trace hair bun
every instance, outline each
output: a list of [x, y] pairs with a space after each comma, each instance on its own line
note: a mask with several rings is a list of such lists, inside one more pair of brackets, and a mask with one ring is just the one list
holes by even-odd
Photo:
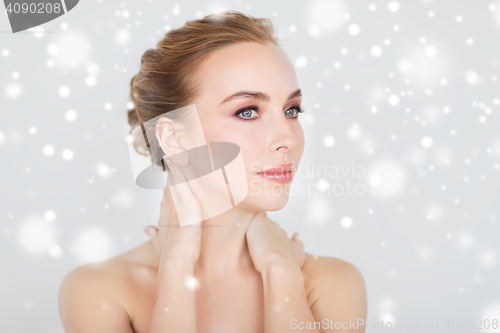
[[[134, 129], [141, 125], [141, 120], [137, 108], [136, 91], [135, 93], [134, 80], [137, 75], [134, 75], [130, 83], [131, 90], [130, 91], [130, 99], [132, 104], [132, 108], [127, 111], [128, 122], [130, 126], [130, 130], [129, 134], [133, 133]], [[135, 150], [141, 155], [148, 156], [147, 148], [144, 143], [144, 139], [140, 137], [136, 138], [137, 137], [132, 136], [132, 144]], [[142, 135], [142, 131], [139, 131], [140, 135]]]
[[135, 129], [139, 124], [139, 120], [136, 108], [134, 106], [133, 108], [128, 110], [127, 113], [128, 118], [128, 122], [131, 128], [131, 130]]

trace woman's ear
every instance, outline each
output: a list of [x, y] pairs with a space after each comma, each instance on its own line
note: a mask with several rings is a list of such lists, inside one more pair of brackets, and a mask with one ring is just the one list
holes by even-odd
[[160, 117], [156, 123], [155, 132], [156, 138], [159, 143], [160, 147], [166, 156], [171, 156], [180, 152], [184, 151], [185, 149], [179, 140], [179, 130], [176, 122], [169, 118], [165, 117]]

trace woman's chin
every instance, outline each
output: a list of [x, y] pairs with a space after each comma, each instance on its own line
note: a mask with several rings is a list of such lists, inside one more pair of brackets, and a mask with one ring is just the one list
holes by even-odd
[[269, 194], [267, 195], [261, 195], [256, 201], [256, 205], [260, 207], [260, 210], [267, 211], [277, 211], [283, 209], [286, 205], [289, 199], [289, 195], [287, 194], [283, 194], [275, 195]]
[[248, 195], [244, 201], [253, 207], [258, 207], [257, 210], [274, 211], [283, 209], [286, 205], [289, 199], [290, 184], [286, 184], [272, 183], [262, 179], [258, 179], [251, 182], [250, 181]]

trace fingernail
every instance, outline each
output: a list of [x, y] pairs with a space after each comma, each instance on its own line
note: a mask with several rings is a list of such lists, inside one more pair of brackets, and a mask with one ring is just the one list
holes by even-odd
[[148, 233], [149, 228], [147, 227], [146, 227], [143, 229], [145, 233], [149, 236], [149, 231]]
[[169, 164], [170, 165], [172, 161], [171, 161], [169, 157], [165, 155], [164, 158], [166, 160], [167, 164]]

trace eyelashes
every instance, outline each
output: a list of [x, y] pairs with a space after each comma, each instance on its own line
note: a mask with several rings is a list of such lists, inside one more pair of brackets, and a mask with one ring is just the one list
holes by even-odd
[[[251, 113], [251, 111], [254, 111], [259, 112], [259, 108], [256, 106], [249, 106], [236, 111], [234, 115], [238, 117], [240, 119], [244, 121], [248, 121], [256, 119], [256, 117], [251, 118], [249, 117], [241, 117], [240, 115], [244, 113]], [[298, 105], [294, 105], [285, 111], [285, 115], [289, 110], [295, 110], [295, 113], [289, 116], [291, 118], [297, 118], [299, 113], [303, 113], [305, 110]]]

